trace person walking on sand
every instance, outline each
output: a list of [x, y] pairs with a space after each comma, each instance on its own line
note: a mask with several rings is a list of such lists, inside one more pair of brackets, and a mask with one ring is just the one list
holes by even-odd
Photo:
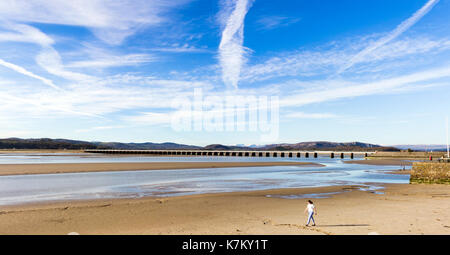
[[307, 226], [309, 226], [310, 221], [312, 220], [313, 224], [312, 226], [315, 226], [315, 221], [313, 217], [314, 214], [317, 215], [317, 212], [316, 208], [311, 200], [308, 200], [307, 208], [306, 206], [304, 213], [308, 212], [308, 219], [306, 225]]

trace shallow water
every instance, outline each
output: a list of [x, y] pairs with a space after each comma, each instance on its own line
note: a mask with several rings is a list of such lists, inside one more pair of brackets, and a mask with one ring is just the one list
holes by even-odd
[[[244, 157], [206, 156], [176, 156], [168, 157], [144, 155], [111, 155], [88, 153], [79, 154], [73, 153], [41, 153], [37, 154], [27, 153], [16, 153], [12, 154], [0, 154], [0, 164], [28, 164], [51, 163], [106, 163], [129, 162], [243, 162], [290, 161], [312, 161], [317, 159], [312, 158], [304, 158], [303, 154], [301, 158], [293, 157]], [[318, 159], [324, 160], [330, 159], [329, 156], [319, 155]], [[355, 155], [356, 159], [361, 155]]]
[[[306, 161], [324, 164], [326, 167], [304, 166], [238, 167], [234, 168], [190, 169], [165, 170], [135, 171], [98, 172], [30, 175], [0, 176], [0, 205], [63, 200], [114, 198], [134, 198], [148, 196], [174, 196], [207, 193], [259, 190], [267, 189], [313, 187], [339, 185], [363, 185], [367, 183], [380, 183], [409, 183], [409, 175], [397, 175], [384, 173], [383, 171], [399, 169], [399, 166], [380, 166], [353, 164], [346, 164], [340, 159], [333, 159], [322, 157], [315, 159], [277, 158], [224, 157], [114, 157], [108, 156], [107, 162], [137, 162], [120, 160], [144, 160], [187, 161], [198, 160], [199, 162], [210, 161], [266, 161], [283, 160]], [[65, 159], [60, 156], [54, 160], [60, 162], [65, 160], [72, 163], [78, 156], [70, 155]], [[137, 161], [141, 162], [163, 162], [161, 161]], [[48, 157], [45, 163], [50, 163]]]

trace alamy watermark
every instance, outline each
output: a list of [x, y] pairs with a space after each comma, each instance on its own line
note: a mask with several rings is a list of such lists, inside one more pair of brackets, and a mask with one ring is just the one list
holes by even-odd
[[192, 97], [175, 98], [172, 102], [172, 108], [178, 109], [172, 114], [171, 125], [172, 129], [176, 131], [187, 131], [228, 132], [253, 132], [259, 134], [261, 142], [267, 142], [276, 141], [279, 136], [279, 101], [278, 96], [266, 96], [240, 95], [235, 92], [229, 92], [222, 96], [212, 95], [204, 96], [201, 88], [195, 88]]

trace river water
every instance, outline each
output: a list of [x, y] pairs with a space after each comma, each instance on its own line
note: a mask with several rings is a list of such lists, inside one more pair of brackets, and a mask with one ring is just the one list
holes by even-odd
[[190, 157], [110, 156], [70, 154], [53, 155], [41, 154], [5, 154], [0, 157], [0, 164], [6, 164], [27, 163], [31, 164], [42, 163], [83, 163], [106, 162], [183, 162], [240, 161], [244, 162], [253, 161], [295, 161], [321, 163], [326, 167], [308, 166], [282, 166], [193, 169], [101, 172], [24, 175], [0, 176], [0, 205], [5, 205], [41, 202], [89, 199], [118, 198], [137, 198], [147, 196], [176, 196], [207, 193], [259, 190], [285, 188], [295, 188], [340, 185], [363, 185], [368, 191], [379, 192], [379, 184], [390, 183], [409, 183], [409, 175], [398, 175], [385, 173], [399, 168], [399, 166], [379, 166], [359, 164], [347, 164], [341, 159], [331, 159], [327, 157], [311, 158], [269, 158], [247, 157]]

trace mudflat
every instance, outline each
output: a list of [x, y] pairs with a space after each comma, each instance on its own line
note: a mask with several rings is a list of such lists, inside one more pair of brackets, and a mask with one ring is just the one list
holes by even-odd
[[132, 162], [119, 162], [115, 163], [57, 163], [35, 164], [0, 164], [0, 175], [14, 175], [37, 174], [48, 174], [65, 173], [88, 172], [113, 171], [148, 170], [159, 170], [182, 169], [191, 169], [239, 167], [251, 167], [274, 166], [324, 166], [320, 164], [307, 162], [141, 162], [136, 163]]
[[[322, 235], [347, 234], [450, 234], [450, 185], [402, 184], [386, 184], [382, 195], [360, 190], [358, 186], [337, 186], [313, 188], [267, 190], [259, 191], [210, 194], [160, 198], [151, 197], [134, 199], [95, 200], [74, 202], [61, 202], [0, 207], [0, 234], [66, 234], [72, 232], [83, 234], [293, 234]], [[313, 199], [319, 214], [315, 216], [316, 226], [305, 227], [306, 216], [304, 211], [308, 199]], [[329, 198], [313, 198], [289, 199], [274, 197], [277, 195], [308, 194], [313, 193], [330, 193]]]

